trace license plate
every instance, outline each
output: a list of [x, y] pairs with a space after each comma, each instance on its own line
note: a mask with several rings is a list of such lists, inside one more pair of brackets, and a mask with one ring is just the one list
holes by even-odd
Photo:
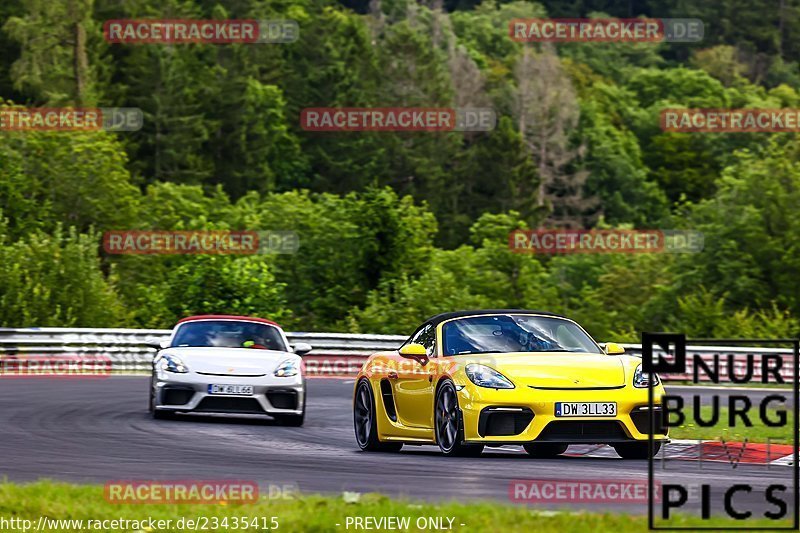
[[216, 384], [208, 384], [208, 394], [232, 395], [249, 396], [253, 395], [253, 386], [247, 385], [238, 385]]
[[560, 417], [599, 417], [616, 416], [617, 412], [617, 407], [615, 402], [555, 402], [555, 416]]

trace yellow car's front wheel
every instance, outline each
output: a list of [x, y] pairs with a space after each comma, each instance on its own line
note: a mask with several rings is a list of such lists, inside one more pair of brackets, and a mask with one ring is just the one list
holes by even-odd
[[461, 411], [459, 407], [457, 393], [452, 381], [446, 380], [437, 389], [434, 411], [434, 425], [436, 441], [444, 455], [451, 456], [479, 456], [485, 447], [481, 444], [464, 444], [463, 439], [463, 421]]

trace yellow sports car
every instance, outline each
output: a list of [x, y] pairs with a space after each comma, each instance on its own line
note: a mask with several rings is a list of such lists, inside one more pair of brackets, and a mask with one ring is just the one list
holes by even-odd
[[[564, 453], [570, 443], [610, 443], [621, 457], [642, 459], [656, 453], [667, 436], [661, 424], [660, 404], [664, 390], [657, 376], [642, 373], [641, 357], [624, 355], [624, 348], [609, 342], [603, 350], [575, 321], [549, 313], [523, 310], [483, 310], [446, 313], [429, 318], [398, 350], [371, 355], [356, 378], [354, 394], [354, 424], [357, 443], [363, 451], [398, 451], [404, 445], [437, 444], [445, 455], [479, 455], [485, 446], [520, 445], [533, 457], [551, 457]], [[648, 441], [652, 416], [654, 446], [651, 451]], [[653, 410], [649, 409], [648, 390], [653, 387]]]

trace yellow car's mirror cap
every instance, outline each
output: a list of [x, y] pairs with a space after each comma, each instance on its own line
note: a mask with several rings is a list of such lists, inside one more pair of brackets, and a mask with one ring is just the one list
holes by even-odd
[[608, 355], [616, 355], [625, 354], [625, 348], [618, 344], [613, 342], [605, 343], [605, 350]]
[[420, 344], [416, 343], [409, 343], [399, 348], [399, 354], [404, 357], [415, 358], [427, 357], [427, 351], [425, 347]]

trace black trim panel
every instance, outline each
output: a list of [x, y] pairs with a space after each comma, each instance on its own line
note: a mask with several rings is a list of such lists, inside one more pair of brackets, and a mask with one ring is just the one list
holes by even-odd
[[586, 443], [602, 444], [612, 442], [625, 442], [634, 440], [625, 432], [623, 424], [619, 421], [614, 420], [604, 421], [569, 421], [557, 420], [548, 423], [534, 442]]
[[381, 395], [387, 416], [394, 422], [397, 422], [397, 412], [393, 397], [391, 382], [387, 379], [382, 379], [380, 382]]
[[534, 413], [531, 409], [526, 407], [504, 406], [491, 406], [483, 409], [479, 415], [478, 432], [481, 437], [506, 436], [518, 435], [527, 429], [534, 417]]

